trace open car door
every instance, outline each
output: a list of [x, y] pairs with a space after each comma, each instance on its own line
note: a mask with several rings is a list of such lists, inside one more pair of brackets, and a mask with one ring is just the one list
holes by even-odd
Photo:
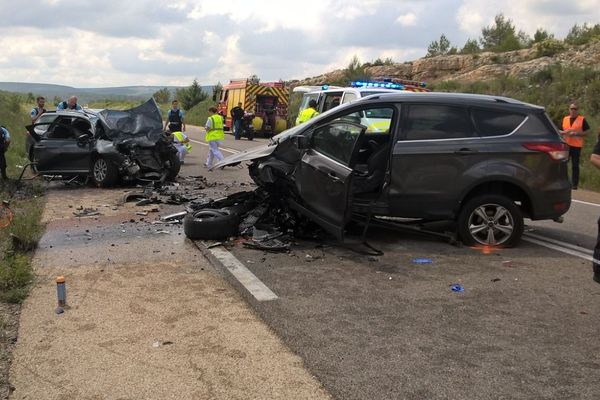
[[360, 137], [364, 134], [366, 127], [356, 123], [339, 120], [335, 120], [325, 125], [317, 127], [311, 134], [310, 145], [303, 156], [296, 174], [296, 187], [303, 204], [292, 202], [292, 206], [298, 211], [312, 220], [342, 242], [344, 234], [344, 228], [351, 215], [350, 207], [352, 199], [352, 181], [353, 171], [350, 165], [355, 149]]

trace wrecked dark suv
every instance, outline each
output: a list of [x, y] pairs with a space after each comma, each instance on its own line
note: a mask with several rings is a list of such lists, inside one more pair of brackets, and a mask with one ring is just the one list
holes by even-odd
[[152, 99], [130, 110], [72, 111], [57, 111], [43, 114], [34, 125], [28, 126], [27, 153], [35, 171], [45, 175], [59, 175], [65, 177], [83, 176], [91, 178], [96, 185], [105, 187], [114, 185], [121, 180], [130, 181], [141, 179], [156, 181], [173, 180], [179, 174], [180, 164], [172, 139], [163, 132], [162, 117], [156, 102]]
[[375, 95], [338, 107], [274, 137], [270, 144], [229, 157], [213, 167], [217, 168], [250, 160], [249, 172], [255, 182], [267, 190], [285, 197], [290, 207], [311, 219], [342, 241], [348, 221], [375, 219], [398, 222], [450, 221], [460, 239], [466, 244], [513, 246], [520, 240], [524, 226], [523, 218], [558, 220], [570, 208], [571, 190], [567, 175], [568, 148], [542, 108], [503, 97], [480, 95], [436, 93], [400, 93]]

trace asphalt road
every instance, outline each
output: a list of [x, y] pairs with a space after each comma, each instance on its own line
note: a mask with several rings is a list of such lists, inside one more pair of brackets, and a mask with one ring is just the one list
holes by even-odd
[[[527, 236], [518, 248], [492, 251], [454, 246], [431, 237], [381, 230], [370, 230], [369, 243], [385, 253], [377, 257], [360, 254], [358, 242], [342, 248], [334, 243], [298, 242], [290, 253], [276, 254], [247, 249], [237, 243], [229, 251], [277, 296], [276, 300], [259, 302], [230, 274], [229, 280], [291, 349], [302, 357], [307, 367], [337, 399], [600, 399], [600, 342], [597, 335], [600, 322], [600, 286], [591, 281], [591, 263], [586, 259], [595, 241], [596, 220], [600, 212], [600, 196], [580, 191], [573, 194], [576, 199], [563, 224], [527, 221]], [[235, 152], [253, 146], [252, 141], [233, 141], [229, 135], [223, 147]], [[233, 172], [226, 170], [213, 172], [224, 183]], [[460, 284], [465, 292], [452, 292], [452, 284]], [[239, 169], [235, 178], [242, 181], [246, 169]], [[418, 264], [417, 258], [428, 258], [432, 263]]]
[[[580, 190], [573, 195], [579, 202], [574, 202], [563, 224], [527, 221], [528, 233], [519, 248], [490, 251], [486, 249], [455, 246], [429, 236], [378, 229], [370, 230], [368, 242], [385, 254], [369, 257], [356, 239], [343, 247], [333, 242], [297, 241], [290, 252], [277, 254], [248, 249], [236, 240], [226, 247], [240, 264], [220, 271], [288, 347], [301, 358], [311, 374], [337, 399], [600, 399], [600, 342], [597, 335], [600, 322], [600, 286], [592, 282], [589, 251], [595, 240], [596, 219], [600, 211], [600, 196]], [[181, 183], [186, 177], [205, 176], [213, 185], [206, 190], [206, 195], [215, 197], [254, 188], [243, 165], [209, 172], [203, 166], [208, 151], [200, 128], [190, 127], [188, 132], [194, 147], [181, 172]], [[119, 235], [129, 234], [137, 240], [157, 236], [155, 226], [136, 225], [117, 219], [123, 224], [89, 231], [109, 247]], [[276, 296], [272, 301], [258, 301], [230, 271], [246, 269]], [[266, 139], [234, 141], [228, 134], [222, 148], [225, 156], [264, 143]], [[186, 244], [180, 229], [173, 227], [163, 247], [155, 246], [153, 251], [165, 252], [173, 246]], [[70, 228], [67, 239], [83, 243], [89, 240], [84, 228]], [[41, 245], [49, 250], [62, 244], [51, 235]], [[67, 254], [65, 264], [85, 259], [88, 254]], [[111, 246], [109, 258], [133, 256]], [[105, 191], [98, 189], [93, 195], [95, 204], [102, 204]], [[64, 204], [77, 204], [78, 198], [68, 199], [70, 191], [65, 187]], [[464, 292], [451, 291], [452, 284], [462, 285]], [[177, 211], [180, 207], [171, 205], [160, 212]], [[416, 261], [424, 258], [432, 262], [423, 264]]]

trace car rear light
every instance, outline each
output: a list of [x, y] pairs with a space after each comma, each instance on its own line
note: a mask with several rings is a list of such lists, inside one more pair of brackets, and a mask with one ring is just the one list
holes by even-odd
[[567, 144], [563, 143], [524, 143], [522, 146], [529, 150], [547, 153], [552, 159], [559, 161], [567, 160], [569, 157], [569, 148]]
[[554, 203], [553, 206], [554, 210], [559, 212], [568, 210], [569, 204], [570, 203], [564, 202], [557, 202], [559, 203]]

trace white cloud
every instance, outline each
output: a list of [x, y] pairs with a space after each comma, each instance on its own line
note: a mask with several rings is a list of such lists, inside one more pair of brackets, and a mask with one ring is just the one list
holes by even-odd
[[574, 24], [600, 21], [599, 0], [581, 0], [571, 3], [555, 0], [524, 0], [514, 2], [473, 0], [306, 0], [302, 2], [286, 0], [274, 2], [270, 0], [224, 0], [217, 4], [202, 0], [140, 0], [125, 2], [114, 0], [72, 2], [64, 0], [0, 0], [0, 79], [10, 81], [48, 82], [84, 87], [142, 84], [171, 85], [187, 84], [196, 77], [203, 85], [256, 74], [264, 80], [297, 79], [345, 67], [354, 54], [364, 61], [390, 57], [397, 61], [411, 60], [425, 55], [428, 44], [444, 33], [456, 47], [462, 47], [467, 38], [479, 38], [482, 27], [492, 24], [494, 16], [500, 13], [513, 20], [515, 26], [531, 35], [539, 26], [562, 38]]
[[411, 13], [404, 14], [399, 16], [396, 20], [399, 23], [404, 26], [415, 26], [417, 22], [417, 17], [414, 13], [410, 12]]

